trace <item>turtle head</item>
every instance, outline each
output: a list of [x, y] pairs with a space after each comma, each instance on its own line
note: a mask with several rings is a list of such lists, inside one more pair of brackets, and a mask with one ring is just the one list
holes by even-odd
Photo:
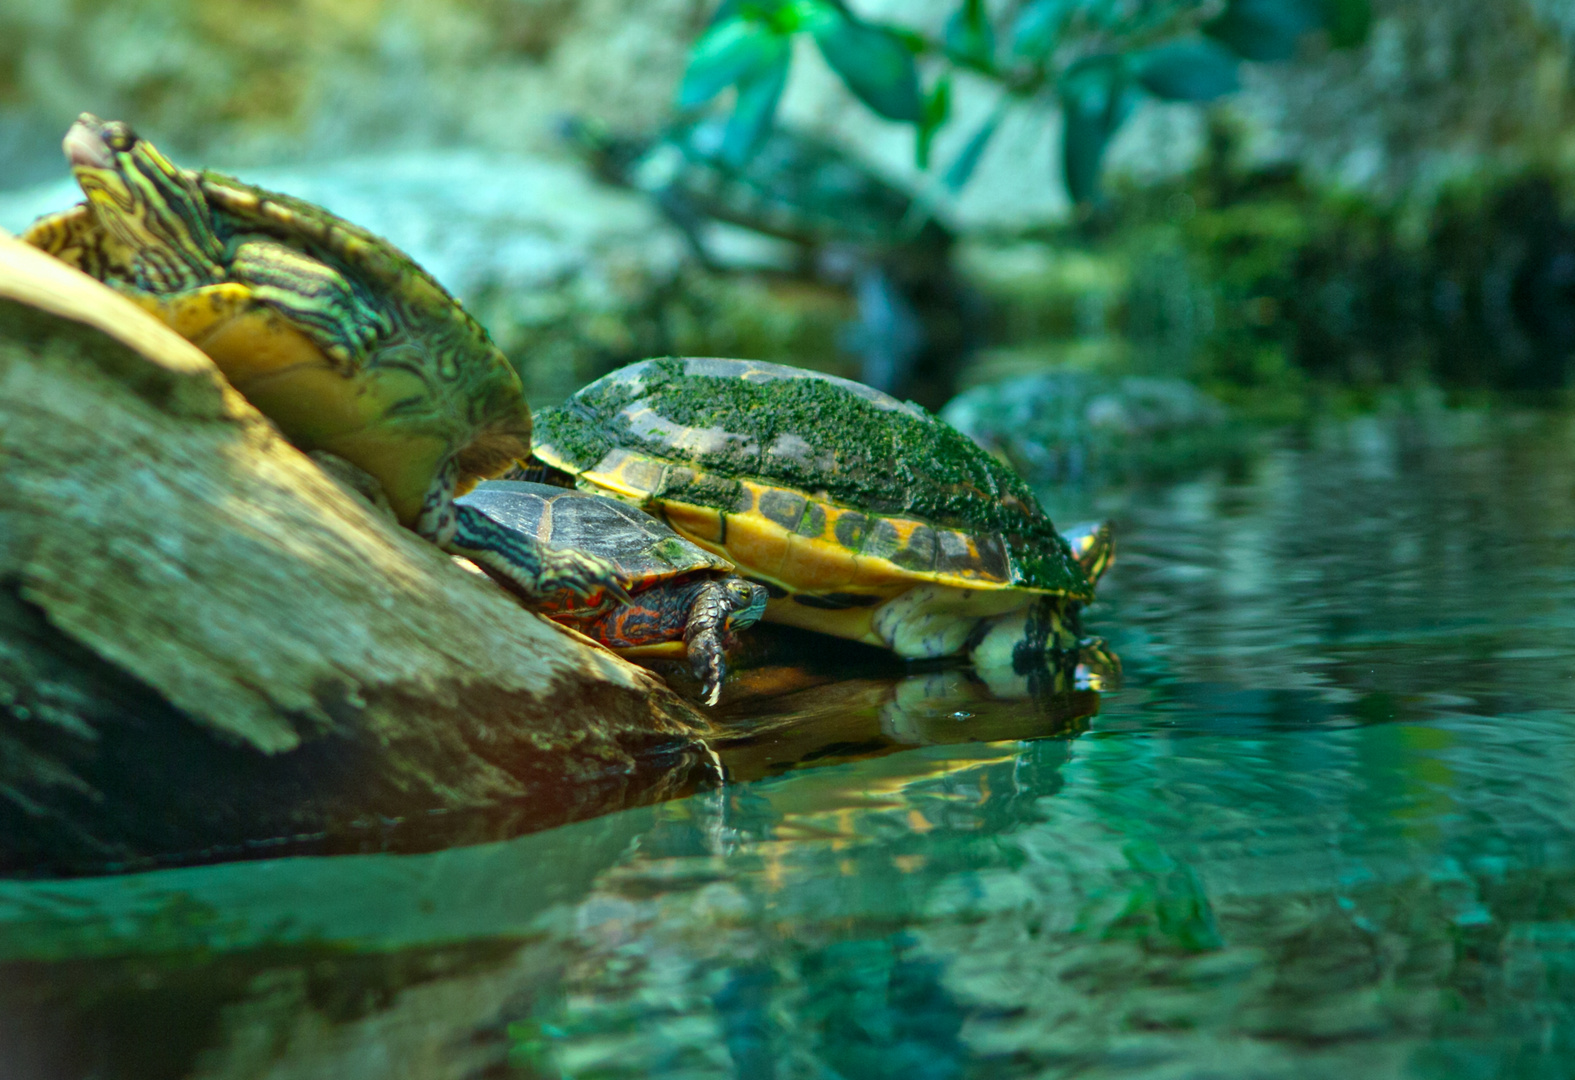
[[758, 622], [764, 614], [768, 598], [767, 590], [761, 585], [733, 575], [724, 581], [726, 599], [731, 609], [727, 619], [727, 627], [731, 630], [744, 629]]
[[69, 130], [61, 145], [114, 258], [131, 267], [138, 285], [157, 292], [168, 292], [213, 282], [222, 276], [218, 263], [224, 249], [214, 234], [212, 215], [194, 173], [179, 169], [145, 139], [140, 139], [126, 122], [105, 122], [83, 112]]

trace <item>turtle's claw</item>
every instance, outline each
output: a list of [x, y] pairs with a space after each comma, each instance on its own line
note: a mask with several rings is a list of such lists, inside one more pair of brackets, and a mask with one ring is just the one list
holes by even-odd
[[609, 560], [583, 552], [559, 550], [546, 553], [543, 569], [543, 593], [557, 589], [567, 589], [583, 599], [589, 599], [603, 591], [624, 603], [631, 603], [631, 597], [619, 579], [618, 567]]

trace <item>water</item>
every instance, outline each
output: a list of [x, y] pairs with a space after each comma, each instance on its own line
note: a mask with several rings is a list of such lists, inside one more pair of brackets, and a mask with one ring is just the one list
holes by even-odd
[[989, 703], [955, 673], [806, 682], [728, 756], [740, 781], [724, 789], [491, 844], [426, 854], [284, 859], [66, 882], [0, 883], [0, 1075], [7, 1077], [421, 1077], [1132, 1078], [1575, 1077], [1575, 423], [1565, 416], [1432, 415], [1334, 424], [1270, 448], [1239, 472], [1115, 496], [1060, 495], [1057, 518], [1114, 510], [1125, 545], [1089, 621], [1123, 656], [1124, 687], [1053, 717], [1025, 703]]

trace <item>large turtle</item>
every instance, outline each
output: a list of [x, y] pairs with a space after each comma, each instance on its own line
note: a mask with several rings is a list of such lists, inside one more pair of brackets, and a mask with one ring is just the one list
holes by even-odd
[[584, 596], [604, 589], [623, 595], [612, 564], [594, 555], [559, 549], [500, 526], [474, 507], [454, 506], [453, 496], [528, 454], [532, 422], [519, 377], [482, 328], [431, 276], [388, 242], [311, 204], [214, 173], [179, 169], [128, 126], [83, 114], [67, 133], [62, 146], [87, 202], [34, 222], [22, 239], [89, 273], [137, 302], [209, 354], [233, 385], [299, 446], [347, 463], [385, 497], [398, 519], [424, 537], [507, 577], [527, 596], [541, 601], [569, 590]]
[[622, 497], [661, 517], [686, 538], [733, 561], [741, 574], [764, 584], [773, 596], [764, 618], [890, 648], [903, 657], [939, 657], [967, 651], [984, 667], [1019, 666], [1035, 655], [1076, 646], [1077, 613], [1111, 556], [1109, 529], [1088, 530], [1074, 552], [1020, 478], [966, 437], [922, 409], [852, 381], [765, 362], [702, 358], [663, 358], [627, 366], [583, 388], [562, 406], [538, 414], [535, 454], [547, 466], [571, 474], [582, 487]]
[[[588, 550], [615, 562], [632, 598], [621, 605], [602, 590], [582, 599], [568, 594], [539, 606], [543, 614], [577, 629], [603, 644], [633, 656], [649, 656], [685, 650], [708, 705], [716, 704], [726, 672], [725, 641], [728, 631], [745, 628], [759, 620], [768, 602], [765, 588], [736, 576], [732, 563], [682, 538], [663, 523], [623, 502], [562, 487], [519, 481], [487, 481], [457, 500], [458, 505], [476, 507], [495, 521], [552, 550]], [[512, 588], [511, 578], [500, 579]]]

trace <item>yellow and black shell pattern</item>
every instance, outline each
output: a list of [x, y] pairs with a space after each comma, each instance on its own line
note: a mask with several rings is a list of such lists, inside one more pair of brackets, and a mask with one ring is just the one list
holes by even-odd
[[864, 608], [927, 581], [970, 591], [1026, 591], [1087, 601], [1093, 594], [1090, 580], [1023, 480], [969, 439], [924, 410], [858, 383], [803, 369], [757, 361], [710, 358], [664, 358], [632, 364], [588, 385], [561, 406], [538, 413], [534, 449], [537, 458], [587, 486], [629, 500], [663, 517], [677, 531], [736, 563], [741, 573], [812, 606], [834, 609]]

